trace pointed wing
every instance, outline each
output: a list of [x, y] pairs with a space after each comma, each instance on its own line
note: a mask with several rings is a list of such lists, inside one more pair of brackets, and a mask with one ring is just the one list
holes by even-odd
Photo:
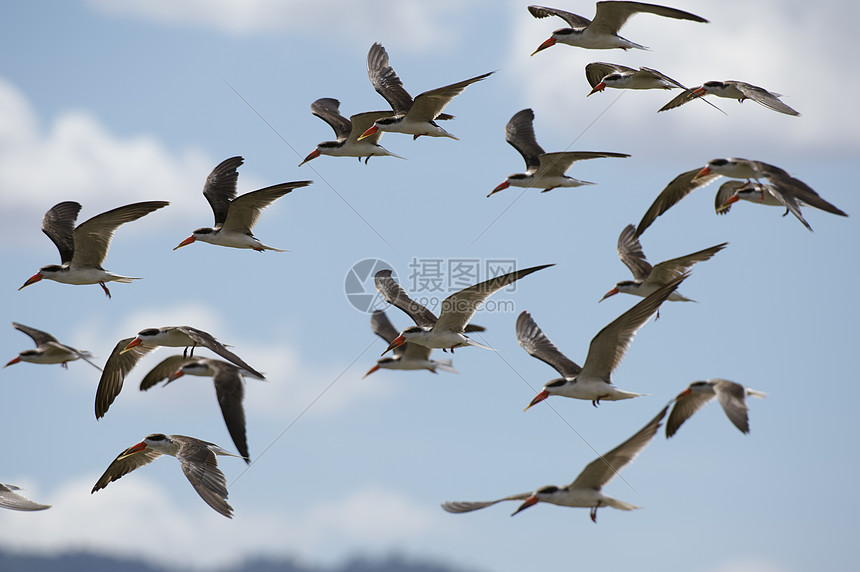
[[647, 261], [639, 241], [635, 234], [636, 228], [634, 225], [630, 224], [624, 228], [619, 236], [617, 244], [617, 252], [620, 259], [631, 272], [636, 280], [643, 281], [651, 274], [652, 266]]
[[677, 432], [681, 425], [707, 403], [714, 398], [714, 393], [706, 392], [693, 391], [686, 394], [686, 391], [678, 395], [674, 401], [674, 406], [667, 421], [666, 428], [666, 438], [672, 437]]
[[615, 35], [631, 16], [638, 13], [649, 13], [665, 17], [707, 23], [707, 20], [691, 13], [676, 9], [647, 3], [620, 1], [602, 1], [597, 3], [596, 14], [589, 28], [600, 32]]
[[800, 205], [793, 194], [790, 192], [784, 192], [786, 189], [777, 185], [769, 184], [764, 184], [764, 188], [786, 208], [790, 212], [812, 233], [812, 229], [808, 222], [804, 219], [800, 210]]
[[219, 228], [227, 217], [230, 203], [236, 196], [237, 192], [238, 167], [242, 165], [245, 160], [240, 156], [225, 159], [213, 169], [207, 177], [203, 189], [203, 194], [209, 203], [214, 215], [214, 228]]
[[404, 311], [418, 326], [431, 328], [437, 321], [437, 317], [427, 308], [411, 299], [402, 287], [391, 278], [391, 271], [386, 269], [380, 271], [376, 274], [374, 279], [375, 287], [385, 301]]
[[789, 194], [796, 199], [807, 205], [841, 216], [849, 216], [845, 212], [825, 200], [815, 191], [804, 182], [790, 175], [782, 169], [764, 163], [766, 175], [773, 186], [784, 196]]
[[59, 250], [62, 264], [66, 264], [72, 260], [75, 247], [73, 234], [75, 222], [81, 206], [78, 202], [66, 201], [56, 205], [46, 212], [41, 223], [42, 230], [51, 240]]
[[223, 417], [229, 433], [239, 453], [246, 461], [250, 462], [249, 452], [246, 435], [246, 420], [243, 406], [244, 392], [244, 385], [238, 368], [234, 365], [216, 360], [207, 360], [214, 368], [216, 372], [213, 378], [216, 394]]
[[697, 91], [702, 89], [703, 86], [698, 86], [685, 91], [683, 91], [658, 110], [658, 112], [673, 109], [701, 96], [696, 93]]
[[179, 354], [170, 356], [163, 360], [148, 372], [141, 381], [140, 386], [140, 391], [146, 391], [161, 381], [167, 378], [181, 369], [186, 364], [195, 361], [196, 358], [191, 358]]
[[441, 507], [446, 511], [452, 513], [462, 513], [469, 512], [491, 506], [500, 502], [512, 500], [524, 500], [531, 496], [532, 492], [525, 492], [507, 496], [499, 499], [488, 501], [448, 501], [441, 504]]
[[562, 177], [574, 162], [584, 160], [609, 157], [624, 158], [631, 156], [627, 154], [610, 152], [585, 152], [579, 151], [575, 152], [568, 151], [562, 152], [545, 153], [540, 158], [540, 165], [538, 170], [535, 174], [535, 178], [546, 177]]
[[512, 116], [505, 128], [505, 140], [519, 152], [525, 161], [528, 170], [536, 170], [540, 165], [540, 156], [546, 152], [543, 149], [537, 142], [533, 126], [534, 114], [531, 109], [523, 109]]
[[777, 95], [763, 88], [739, 81], [733, 81], [737, 89], [746, 97], [772, 110], [785, 114], [796, 116], [800, 116], [800, 113], [795, 110], [781, 101]]
[[654, 266], [649, 278], [658, 283], [664, 283], [680, 276], [691, 268], [695, 264], [709, 259], [718, 252], [726, 247], [728, 243], [726, 242], [686, 255], [662, 262]]
[[580, 373], [581, 367], [577, 364], [562, 354], [549, 338], [541, 331], [528, 312], [524, 311], [518, 317], [516, 323], [517, 340], [527, 353], [549, 365], [557, 371], [566, 379], [573, 379]]
[[656, 77], [681, 89], [688, 93], [692, 93], [692, 90], [691, 90], [681, 83], [674, 79], [655, 69], [646, 67], [639, 67], [639, 73], [643, 72], [652, 76]]
[[745, 402], [746, 392], [745, 388], [741, 385], [731, 381], [723, 379], [713, 380], [717, 398], [725, 413], [731, 422], [743, 433], [749, 433], [748, 409]]
[[126, 450], [119, 454], [116, 458], [109, 466], [98, 480], [91, 491], [91, 494], [106, 487], [109, 483], [117, 480], [123, 476], [138, 468], [151, 462], [163, 454], [150, 448], [146, 448], [141, 451], [130, 453]]
[[527, 10], [536, 18], [543, 18], [553, 16], [561, 17], [571, 28], [586, 28], [592, 21], [576, 14], [549, 7], [530, 5]]
[[415, 99], [412, 106], [407, 113], [407, 116], [421, 119], [432, 120], [436, 119], [451, 100], [456, 96], [463, 92], [466, 87], [491, 75], [496, 72], [489, 72], [472, 78], [421, 93]]
[[16, 322], [11, 322], [13, 327], [31, 337], [37, 347], [48, 342], [54, 342], [59, 344], [58, 340], [55, 337], [48, 333]]
[[392, 343], [394, 339], [398, 337], [399, 333], [397, 329], [393, 325], [383, 310], [375, 310], [371, 317], [371, 328], [373, 332], [384, 340], [388, 344]]
[[636, 333], [657, 311], [662, 303], [677, 287], [686, 277], [685, 273], [652, 293], [606, 326], [592, 339], [587, 356], [580, 376], [608, 380], [611, 373], [621, 362]]
[[95, 414], [97, 419], [103, 417], [121, 390], [125, 378], [143, 356], [154, 350], [155, 346], [138, 345], [124, 352], [125, 347], [135, 338], [126, 338], [118, 342], [105, 364], [95, 396]]
[[339, 113], [339, 107], [340, 103], [337, 99], [331, 98], [321, 98], [311, 104], [311, 108], [312, 114], [318, 117], [327, 123], [334, 131], [338, 141], [345, 140], [349, 135], [352, 128], [351, 122]]
[[195, 438], [173, 435], [171, 439], [179, 445], [179, 450], [176, 455], [181, 465], [183, 472], [202, 499], [211, 507], [224, 516], [232, 518], [232, 507], [225, 501], [228, 495], [225, 476], [217, 466], [216, 454], [208, 448], [208, 444]]
[[490, 295], [516, 281], [534, 272], [555, 265], [547, 264], [519, 270], [492, 278], [459, 291], [447, 297], [442, 303], [440, 316], [434, 327], [438, 328], [443, 331], [464, 332], [465, 327], [479, 307]]
[[389, 65], [388, 55], [384, 47], [378, 43], [374, 43], [369, 50], [367, 58], [367, 69], [369, 79], [375, 90], [388, 102], [395, 114], [407, 113], [412, 106], [413, 102], [412, 98], [404, 88], [402, 82], [397, 74]]
[[[360, 136], [373, 125], [375, 121], [381, 118], [392, 116], [392, 111], [370, 111], [352, 115], [350, 119], [352, 127], [347, 140], [351, 143], [356, 143], [359, 136]], [[361, 140], [373, 144], [377, 144], [382, 134], [382, 130], [377, 132]]]
[[306, 186], [313, 182], [308, 180], [283, 183], [275, 185], [244, 194], [231, 201], [226, 218], [223, 222], [222, 228], [229, 231], [246, 233], [251, 231], [259, 218], [262, 210], [279, 198], [289, 193], [294, 189]]
[[571, 484], [571, 488], [594, 489], [599, 490], [610, 481], [621, 469], [632, 461], [644, 448], [656, 434], [668, 409], [668, 404], [650, 421], [639, 431], [630, 438], [612, 450], [588, 464]]
[[74, 232], [75, 251], [71, 263], [76, 266], [100, 268], [104, 260], [115, 230], [122, 224], [136, 220], [154, 211], [169, 205], [167, 201], [147, 201], [122, 206], [100, 214], [78, 225]]
[[197, 345], [206, 347], [223, 358], [256, 376], [260, 379], [266, 379], [263, 375], [246, 363], [238, 356], [230, 351], [210, 334], [204, 331], [188, 326], [181, 326], [176, 329], [189, 336]]
[[5, 484], [0, 484], [0, 508], [3, 508], [20, 511], [35, 511], [47, 509], [52, 506], [37, 503], [15, 492], [17, 490], [21, 490], [17, 486]]
[[635, 72], [635, 70], [626, 66], [604, 62], [593, 62], [586, 65], [585, 70], [585, 74], [588, 82], [593, 89], [596, 86], [609, 74], [621, 72]]
[[702, 169], [698, 168], [683, 173], [674, 178], [660, 193], [643, 216], [638, 225], [635, 234], [637, 238], [653, 223], [655, 219], [694, 190], [708, 185], [720, 176], [714, 173], [710, 173], [702, 177], [694, 178]]

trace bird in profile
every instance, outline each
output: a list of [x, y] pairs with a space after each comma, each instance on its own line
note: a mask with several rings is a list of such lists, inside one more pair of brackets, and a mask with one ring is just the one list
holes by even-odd
[[228, 518], [232, 518], [233, 509], [227, 502], [228, 493], [224, 473], [217, 467], [217, 455], [240, 457], [212, 443], [192, 437], [155, 433], [147, 436], [142, 441], [120, 453], [94, 485], [91, 494], [106, 487], [110, 483], [163, 455], [169, 455], [177, 458], [186, 477], [203, 500], [217, 512]]
[[100, 371], [100, 367], [91, 361], [92, 355], [89, 351], [82, 351], [61, 343], [51, 334], [16, 322], [12, 322], [13, 327], [32, 338], [37, 347], [21, 351], [18, 356], [9, 361], [4, 367], [21, 362], [26, 362], [38, 364], [60, 364], [66, 369], [68, 362], [82, 359]]
[[555, 16], [562, 18], [569, 26], [555, 30], [549, 39], [543, 42], [531, 55], [533, 55], [558, 43], [590, 49], [647, 49], [645, 46], [630, 41], [617, 34], [630, 17], [638, 13], [649, 13], [669, 18], [708, 23], [706, 19], [688, 12], [663, 6], [639, 2], [619, 1], [601, 1], [596, 3], [596, 12], [593, 20], [558, 9], [540, 6], [528, 6], [529, 12], [536, 18]]
[[582, 160], [607, 157], [627, 158], [628, 154], [608, 152], [564, 152], [546, 153], [537, 142], [533, 126], [534, 114], [532, 109], [523, 109], [512, 116], [505, 128], [505, 140], [520, 153], [526, 164], [527, 172], [509, 175], [506, 180], [497, 186], [489, 193], [488, 197], [511, 186], [526, 188], [541, 188], [543, 193], [558, 187], [575, 187], [595, 184], [590, 182], [583, 181], [564, 175], [574, 162]]
[[198, 241], [205, 242], [215, 245], [243, 249], [252, 249], [259, 252], [267, 250], [283, 252], [279, 249], [263, 244], [251, 232], [258, 220], [262, 210], [278, 199], [295, 189], [309, 185], [313, 181], [295, 181], [271, 186], [237, 196], [238, 167], [244, 163], [243, 157], [238, 156], [227, 159], [218, 164], [207, 177], [202, 193], [211, 206], [215, 221], [214, 228], [205, 227], [197, 229], [187, 238], [174, 248], [174, 250]]
[[391, 105], [393, 112], [384, 117], [379, 118], [357, 138], [360, 141], [381, 131], [395, 132], [413, 135], [413, 139], [423, 136], [457, 138], [435, 123], [437, 119], [449, 119], [453, 117], [441, 113], [452, 99], [464, 91], [466, 87], [489, 76], [495, 72], [490, 72], [459, 82], [424, 92], [413, 99], [403, 87], [402, 81], [390, 65], [388, 55], [384, 47], [378, 43], [374, 43], [370, 48], [367, 59], [368, 76], [375, 90]]
[[683, 274], [660, 287], [602, 329], [591, 341], [584, 365], [580, 366], [562, 354], [536, 324], [529, 313], [523, 311], [517, 319], [516, 328], [518, 342], [529, 354], [554, 368], [562, 376], [545, 383], [543, 390], [527, 405], [526, 410], [553, 395], [588, 400], [596, 407], [601, 400], [613, 401], [633, 398], [644, 395], [620, 390], [612, 384], [611, 375], [621, 362], [636, 333], [657, 311], [660, 306], [687, 276]]
[[745, 397], [750, 396], [761, 398], [767, 397], [765, 393], [744, 386], [735, 382], [718, 378], [701, 381], [696, 381], [692, 383], [674, 399], [674, 406], [667, 421], [666, 430], [666, 438], [671, 437], [677, 432], [681, 425], [707, 403], [716, 397], [730, 421], [744, 434], [749, 433], [748, 410]]
[[18, 486], [0, 483], [0, 508], [19, 511], [39, 511], [51, 508], [51, 505], [36, 503], [14, 491], [22, 490]]
[[735, 80], [728, 80], [724, 81], [709, 81], [689, 90], [685, 90], [657, 111], [664, 111], [676, 108], [690, 101], [710, 94], [719, 97], [737, 100], [741, 103], [748, 99], [754, 101], [767, 108], [780, 113], [793, 116], [801, 116], [798, 112], [780, 100], [781, 94], [771, 92], [761, 87]]
[[652, 68], [642, 67], [636, 69], [618, 64], [603, 62], [593, 62], [586, 65], [585, 70], [586, 79], [592, 88], [588, 96], [607, 88], [622, 89], [637, 89], [641, 90], [654, 89], [674, 89], [679, 88], [687, 90], [687, 88], [675, 80]]
[[73, 200], [59, 203], [45, 213], [41, 226], [42, 230], [56, 246], [60, 254], [61, 265], [45, 265], [21, 286], [20, 290], [43, 279], [47, 279], [62, 283], [80, 285], [99, 284], [109, 299], [111, 295], [105, 283], [112, 281], [123, 283], [128, 283], [139, 278], [124, 276], [107, 271], [102, 266], [115, 231], [122, 224], [134, 221], [169, 204], [165, 201], [152, 201], [135, 203], [119, 207], [92, 217], [76, 227], [75, 223], [82, 206]]
[[140, 391], [146, 391], [161, 381], [166, 379], [165, 386], [179, 378], [188, 375], [212, 378], [218, 402], [226, 425], [234, 444], [246, 463], [250, 463], [250, 459], [246, 433], [246, 419], [243, 406], [244, 392], [243, 376], [257, 376], [231, 363], [215, 359], [195, 357], [187, 357], [180, 354], [171, 356], [162, 361], [146, 374], [140, 384]]
[[590, 508], [590, 517], [593, 522], [597, 522], [597, 510], [602, 507], [610, 507], [627, 511], [642, 508], [606, 495], [601, 491], [613, 478], [643, 450], [656, 434], [667, 411], [668, 406], [663, 409], [639, 431], [620, 445], [589, 463], [571, 484], [563, 486], [545, 486], [533, 491], [515, 494], [491, 501], [467, 502], [444, 502], [441, 507], [446, 511], [453, 513], [464, 513], [487, 507], [503, 501], [523, 501], [511, 516], [516, 514], [540, 502], [545, 502], [561, 506]]
[[399, 158], [404, 158], [389, 151], [377, 143], [382, 133], [376, 133], [358, 141], [358, 137], [371, 127], [377, 119], [390, 116], [392, 111], [373, 111], [356, 114], [347, 119], [338, 112], [340, 103], [337, 99], [329, 98], [321, 98], [311, 104], [312, 113], [327, 123], [334, 130], [337, 140], [321, 142], [299, 165], [300, 166], [311, 160], [323, 155], [338, 157], [356, 157], [360, 161], [364, 156], [366, 165], [371, 156], [391, 156]]
[[[647, 261], [639, 240], [635, 235], [637, 228], [630, 224], [625, 227], [619, 236], [617, 244], [617, 252], [620, 259], [633, 275], [634, 279], [619, 282], [602, 297], [600, 301], [619, 293], [625, 293], [643, 297], [648, 295], [671, 280], [676, 278], [687, 272], [695, 264], [709, 259], [715, 254], [727, 246], [725, 242], [690, 254], [661, 262], [652, 267]], [[675, 290], [668, 296], [667, 301], [694, 301]]]

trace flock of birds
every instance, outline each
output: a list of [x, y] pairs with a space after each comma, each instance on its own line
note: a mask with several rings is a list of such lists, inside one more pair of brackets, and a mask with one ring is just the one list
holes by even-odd
[[[615, 387], [611, 377], [641, 327], [656, 314], [664, 301], [690, 301], [677, 290], [695, 264], [706, 261], [728, 246], [723, 243], [651, 266], [645, 256], [638, 238], [662, 214], [689, 193], [722, 177], [727, 178], [716, 193], [715, 211], [725, 214], [739, 200], [783, 207], [811, 230], [800, 211], [802, 204], [842, 216], [847, 215], [783, 169], [759, 161], [731, 158], [714, 160], [678, 175], [658, 196], [637, 225], [622, 229], [616, 251], [634, 278], [618, 282], [602, 299], [622, 292], [643, 298], [593, 336], [582, 367], [564, 355], [524, 310], [514, 324], [518, 342], [527, 353], [554, 368], [560, 376], [547, 382], [525, 409], [556, 395], [599, 403], [641, 396]], [[186, 477], [206, 503], [228, 519], [232, 514], [225, 478], [217, 463], [217, 455], [240, 457], [250, 464], [243, 407], [244, 377], [266, 378], [207, 332], [188, 326], [152, 327], [119, 341], [101, 368], [90, 353], [62, 343], [49, 333], [14, 322], [12, 326], [32, 338], [37, 348], [24, 350], [8, 363], [62, 364], [83, 359], [101, 372], [94, 405], [96, 419], [103, 417], [140, 359], [159, 347], [185, 348], [182, 353], [168, 356], [142, 378], [140, 390], [187, 375], [211, 376], [227, 428], [239, 455], [195, 437], [154, 433], [120, 453], [94, 485], [92, 493], [162, 455], [176, 456]], [[442, 110], [470, 85], [488, 78], [493, 71], [411, 97], [390, 64], [385, 47], [375, 42], [367, 56], [368, 76], [375, 90], [387, 101], [391, 108], [342, 117], [337, 99], [323, 98], [311, 104], [311, 112], [329, 124], [338, 139], [321, 143], [299, 165], [321, 156], [365, 158], [396, 155], [378, 144], [383, 132], [457, 139], [436, 122], [453, 118]], [[627, 511], [638, 507], [603, 494], [602, 488], [654, 438], [668, 412], [667, 439], [705, 403], [716, 398], [732, 423], [745, 434], [749, 431], [746, 397], [764, 394], [723, 378], [692, 382], [630, 438], [588, 464], [570, 485], [545, 487], [484, 502], [444, 502], [441, 507], [452, 513], [468, 512], [508, 500], [521, 502], [513, 515], [540, 502], [590, 509], [591, 520], [604, 505]], [[375, 275], [375, 287], [385, 301], [404, 312], [416, 325], [398, 331], [381, 309], [371, 314], [371, 329], [389, 345], [365, 377], [380, 369], [454, 371], [452, 360], [431, 360], [432, 351], [474, 346], [490, 349], [466, 335], [485, 329], [469, 322], [487, 297], [523, 278], [554, 265], [544, 264], [497, 276], [451, 294], [442, 302], [439, 316], [412, 299], [386, 269]], [[66, 284], [98, 284], [110, 298], [107, 282], [129, 283], [136, 278], [112, 273], [102, 267], [116, 229], [169, 205], [165, 201], [148, 201], [118, 207], [75, 225], [82, 205], [67, 200], [46, 211], [41, 228], [59, 250], [61, 263], [44, 266], [20, 287], [46, 279]], [[197, 229], [176, 248], [199, 241], [231, 248], [282, 251], [259, 241], [251, 232], [264, 207], [312, 181], [287, 182], [237, 196], [238, 169], [244, 158], [232, 157], [218, 164], [207, 177], [202, 192], [214, 212], [214, 227]], [[681, 93], [659, 110], [669, 110], [708, 95], [757, 102], [770, 110], [792, 116], [800, 115], [769, 90], [739, 81], [709, 81], [690, 89], [656, 70], [594, 61], [586, 67], [586, 77], [594, 93], [607, 89], [681, 89]], [[706, 19], [677, 9], [638, 2], [600, 1], [593, 20], [554, 8], [528, 6], [534, 18], [561, 17], [567, 24], [539, 46], [532, 55], [561, 43], [588, 49], [645, 49], [617, 34], [631, 16], [642, 13], [705, 24]], [[593, 184], [565, 175], [574, 162], [588, 159], [629, 157], [622, 153], [569, 151], [546, 153], [536, 140], [531, 108], [514, 113], [505, 129], [506, 140], [523, 156], [527, 172], [510, 175], [487, 196], [511, 186], [543, 190]], [[0, 507], [29, 511], [50, 508], [22, 497], [15, 485], [0, 485]], [[222, 359], [194, 356], [197, 347], [208, 349]]]

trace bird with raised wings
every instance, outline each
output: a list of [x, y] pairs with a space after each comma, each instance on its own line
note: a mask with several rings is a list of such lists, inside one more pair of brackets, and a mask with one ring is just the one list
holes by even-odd
[[226, 159], [218, 164], [207, 177], [202, 191], [213, 212], [215, 223], [214, 227], [204, 227], [196, 229], [191, 235], [174, 248], [174, 250], [198, 241], [205, 242], [215, 245], [243, 249], [252, 249], [259, 252], [270, 250], [281, 252], [285, 251], [263, 244], [251, 232], [258, 220], [262, 210], [278, 199], [298, 188], [310, 185], [313, 181], [297, 181], [278, 184], [237, 196], [238, 167], [244, 163], [243, 157], [237, 156]]
[[61, 343], [51, 334], [13, 321], [11, 326], [31, 337], [37, 347], [33, 349], [22, 350], [18, 355], [7, 363], [4, 367], [21, 362], [26, 362], [38, 364], [60, 364], [66, 369], [68, 362], [82, 359], [101, 371], [100, 367], [91, 361], [92, 355], [89, 351], [82, 351]]
[[673, 400], [674, 406], [667, 421], [666, 430], [666, 438], [672, 437], [678, 430], [682, 424], [707, 403], [716, 397], [729, 420], [743, 433], [749, 433], [748, 409], [746, 403], [746, 396], [752, 396], [762, 398], [766, 397], [765, 393], [744, 386], [735, 382], [718, 378], [693, 382]]
[[741, 103], [748, 99], [774, 111], [793, 116], [801, 116], [798, 112], [780, 100], [781, 94], [771, 92], [761, 87], [735, 80], [728, 80], [724, 81], [708, 81], [699, 86], [692, 88], [681, 93], [657, 111], [663, 111], [673, 109], [695, 99], [709, 95], [736, 100]]

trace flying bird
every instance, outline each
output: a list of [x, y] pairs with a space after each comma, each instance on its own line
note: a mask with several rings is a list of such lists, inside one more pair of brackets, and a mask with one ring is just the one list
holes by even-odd
[[196, 229], [191, 235], [174, 248], [174, 250], [198, 241], [206, 242], [215, 245], [235, 248], [252, 249], [259, 252], [270, 250], [281, 252], [285, 251], [263, 244], [251, 232], [264, 208], [295, 189], [309, 185], [313, 181], [298, 181], [278, 184], [237, 196], [238, 167], [244, 163], [243, 157], [237, 156], [225, 160], [215, 167], [207, 177], [203, 190], [203, 195], [209, 203], [214, 214], [215, 224], [212, 228], [205, 227]]
[[633, 460], [655, 436], [669, 406], [662, 409], [648, 424], [627, 440], [612, 450], [599, 457], [587, 465], [572, 483], [561, 487], [552, 485], [542, 487], [532, 492], [519, 493], [491, 501], [477, 502], [444, 502], [441, 507], [448, 512], [455, 513], [468, 512], [487, 507], [507, 500], [523, 501], [511, 516], [515, 515], [523, 510], [540, 502], [546, 502], [561, 506], [590, 508], [590, 519], [596, 523], [597, 509], [606, 506], [627, 511], [642, 508], [606, 495], [602, 491], [603, 486], [607, 485], [619, 471]]
[[384, 299], [409, 315], [417, 325], [405, 329], [391, 342], [383, 354], [407, 342], [414, 343], [432, 348], [452, 349], [464, 346], [474, 346], [490, 349], [464, 335], [469, 321], [480, 306], [493, 293], [534, 272], [555, 265], [547, 264], [515, 271], [489, 279], [461, 290], [450, 295], [442, 301], [441, 312], [438, 318], [426, 308], [411, 299], [402, 288], [392, 279], [390, 270], [382, 270], [375, 275], [375, 286]]
[[550, 38], [543, 42], [531, 55], [535, 54], [558, 43], [590, 49], [609, 49], [618, 48], [625, 50], [632, 48], [648, 49], [644, 46], [630, 41], [617, 34], [630, 17], [638, 13], [648, 13], [670, 18], [706, 23], [707, 20], [696, 15], [677, 9], [646, 3], [622, 1], [601, 1], [596, 3], [596, 12], [593, 20], [568, 12], [553, 8], [532, 5], [528, 7], [529, 12], [536, 18], [555, 16], [562, 18], [569, 26], [555, 30]]
[[584, 365], [580, 366], [562, 354], [536, 324], [529, 313], [523, 311], [517, 319], [516, 328], [518, 342], [529, 354], [554, 368], [562, 376], [545, 383], [543, 390], [527, 405], [526, 410], [553, 395], [588, 400], [596, 407], [601, 400], [616, 401], [645, 395], [620, 390], [612, 384], [611, 374], [620, 364], [636, 333], [650, 318], [685, 278], [685, 273], [663, 285], [602, 329], [591, 341]]
[[188, 326], [171, 326], [159, 328], [150, 328], [140, 331], [136, 338], [126, 338], [119, 341], [105, 364], [104, 370], [100, 379], [95, 398], [95, 414], [97, 419], [103, 417], [121, 390], [125, 378], [143, 356], [160, 346], [186, 348], [182, 355], [185, 357], [190, 347], [190, 358], [197, 346], [205, 347], [259, 379], [265, 379], [263, 375], [249, 365], [219, 342], [210, 333]]
[[244, 394], [243, 375], [254, 375], [231, 363], [214, 359], [175, 355], [167, 358], [154, 367], [143, 379], [140, 384], [140, 391], [146, 391], [162, 380], [166, 379], [164, 386], [185, 375], [211, 377], [214, 384], [217, 399], [226, 425], [234, 444], [246, 463], [250, 463], [250, 459], [246, 433], [246, 420], [243, 405]]
[[41, 226], [42, 230], [51, 240], [60, 252], [61, 265], [45, 265], [21, 286], [18, 290], [44, 279], [53, 280], [60, 283], [81, 285], [88, 284], [99, 284], [110, 299], [111, 295], [105, 283], [112, 281], [123, 283], [128, 283], [139, 278], [128, 277], [112, 273], [102, 267], [115, 230], [121, 225], [138, 219], [169, 204], [165, 201], [152, 201], [135, 203], [116, 208], [93, 217], [75, 227], [77, 216], [82, 207], [78, 202], [66, 201], [56, 205], [45, 213]]
[[371, 127], [377, 119], [391, 116], [391, 111], [373, 111], [356, 114], [347, 119], [338, 112], [340, 103], [337, 99], [329, 98], [321, 98], [311, 104], [312, 113], [327, 123], [334, 130], [337, 140], [321, 142], [299, 165], [300, 166], [311, 160], [323, 155], [338, 157], [357, 157], [359, 161], [364, 157], [366, 165], [371, 156], [391, 156], [399, 158], [404, 158], [389, 151], [377, 143], [382, 133], [376, 133], [358, 141], [358, 137]]
[[437, 124], [435, 119], [449, 119], [453, 117], [441, 113], [451, 100], [471, 84], [484, 79], [495, 72], [487, 73], [456, 83], [421, 93], [413, 100], [403, 87], [402, 82], [394, 70], [390, 67], [388, 55], [384, 47], [378, 43], [374, 43], [370, 48], [367, 59], [368, 76], [375, 90], [391, 105], [393, 112], [375, 120], [372, 126], [367, 129], [357, 138], [360, 141], [381, 131], [386, 131], [410, 134], [416, 139], [422, 135], [434, 137], [446, 137], [458, 139]]
[[100, 367], [90, 360], [93, 356], [90, 352], [78, 350], [70, 346], [60, 343], [55, 337], [48, 333], [13, 321], [12, 326], [32, 338], [37, 347], [21, 351], [18, 356], [9, 361], [4, 367], [21, 362], [26, 362], [40, 364], [60, 364], [67, 369], [67, 362], [82, 359], [101, 371]]
[[534, 114], [531, 109], [523, 109], [512, 116], [505, 128], [505, 140], [518, 151], [525, 161], [527, 169], [525, 173], [513, 174], [491, 191], [488, 197], [510, 186], [526, 188], [542, 188], [546, 192], [558, 187], [574, 187], [595, 184], [564, 175], [574, 162], [582, 160], [606, 157], [629, 157], [628, 154], [608, 152], [564, 152], [546, 153], [537, 142], [533, 126]]
[[749, 433], [748, 409], [746, 403], [746, 396], [764, 398], [766, 394], [731, 381], [723, 379], [716, 378], [703, 381], [696, 381], [692, 383], [674, 399], [674, 406], [667, 421], [666, 430], [666, 438], [672, 437], [678, 430], [682, 424], [708, 402], [716, 397], [730, 421], [743, 433]]
[[213, 444], [193, 437], [155, 433], [147, 436], [139, 443], [125, 450], [116, 457], [93, 487], [91, 494], [106, 487], [109, 483], [115, 481], [132, 471], [151, 462], [162, 455], [169, 455], [177, 458], [186, 477], [203, 500], [217, 512], [228, 518], [232, 518], [233, 509], [227, 502], [228, 493], [224, 474], [217, 466], [217, 455], [238, 457], [239, 456]]
[[585, 70], [586, 78], [592, 89], [588, 96], [607, 88], [624, 89], [671, 89], [680, 88], [684, 90], [688, 89], [677, 81], [654, 69], [643, 67], [636, 69], [618, 64], [603, 62], [593, 62], [586, 65]]
[[34, 502], [16, 492], [21, 488], [14, 485], [0, 483], [0, 508], [21, 511], [39, 511], [51, 508], [51, 505], [47, 505]]
[[[647, 261], [639, 240], [635, 235], [636, 228], [631, 224], [624, 228], [619, 236], [617, 244], [617, 252], [620, 259], [633, 275], [634, 279], [621, 281], [605, 294], [600, 301], [619, 293], [625, 293], [643, 297], [652, 293], [665, 284], [687, 272], [695, 264], [709, 259], [715, 254], [727, 246], [725, 242], [687, 255], [664, 261], [652, 267]], [[675, 290], [668, 296], [667, 301], [694, 301]]]
[[710, 94], [719, 97], [738, 100], [741, 104], [744, 100], [749, 99], [765, 107], [777, 112], [794, 116], [801, 116], [798, 112], [780, 100], [781, 94], [771, 92], [761, 87], [747, 83], [733, 80], [725, 81], [709, 81], [697, 87], [686, 90], [674, 98], [657, 111], [663, 111], [673, 109], [693, 100]]

